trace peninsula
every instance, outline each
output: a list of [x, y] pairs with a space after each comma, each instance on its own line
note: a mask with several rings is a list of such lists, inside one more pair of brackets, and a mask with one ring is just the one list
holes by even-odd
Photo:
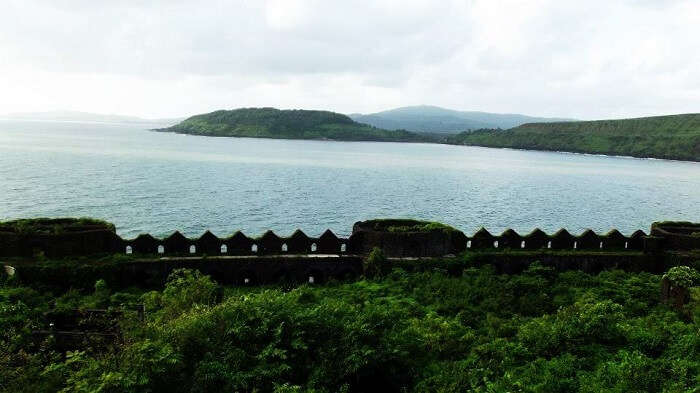
[[171, 132], [207, 136], [272, 138], [281, 139], [307, 139], [349, 141], [423, 142], [433, 140], [428, 136], [403, 130], [387, 130], [356, 122], [346, 115], [328, 111], [306, 110], [282, 110], [274, 108], [267, 107], [263, 108], [243, 108], [231, 110], [221, 110], [209, 113], [192, 116], [173, 126], [155, 130], [162, 132]]

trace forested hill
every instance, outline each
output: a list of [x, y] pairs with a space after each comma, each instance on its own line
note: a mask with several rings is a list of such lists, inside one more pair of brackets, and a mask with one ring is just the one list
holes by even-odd
[[456, 134], [460, 132], [485, 128], [511, 128], [525, 123], [538, 122], [567, 121], [572, 119], [534, 117], [518, 114], [505, 114], [474, 111], [461, 111], [426, 105], [397, 108], [376, 113], [368, 114], [349, 114], [351, 118], [356, 121], [389, 130], [402, 129], [414, 132], [445, 134]]
[[224, 110], [193, 116], [171, 127], [159, 129], [157, 131], [209, 136], [250, 137], [287, 139], [308, 139], [352, 141], [439, 142], [451, 144], [514, 148], [519, 149], [561, 151], [696, 161], [700, 161], [700, 114], [686, 114], [615, 120], [573, 121], [524, 124], [507, 130], [485, 129], [440, 137], [400, 130], [387, 130], [356, 122], [346, 115], [327, 111], [303, 110], [281, 110], [273, 108], [244, 108], [232, 110]]
[[209, 136], [248, 137], [291, 139], [323, 139], [349, 141], [390, 141], [413, 142], [427, 141], [427, 137], [414, 133], [402, 130], [392, 131], [376, 128], [365, 124], [358, 123], [345, 115], [327, 111], [305, 110], [281, 110], [273, 108], [242, 108], [233, 110], [221, 110], [210, 113], [193, 116], [172, 127], [157, 129], [157, 131]]
[[446, 143], [492, 147], [502, 147], [535, 150], [544, 150], [657, 158], [696, 161], [700, 161], [700, 114], [681, 114], [675, 115], [616, 120], [581, 121], [546, 123], [530, 123], [506, 130], [480, 130], [472, 132], [464, 132], [448, 138]]

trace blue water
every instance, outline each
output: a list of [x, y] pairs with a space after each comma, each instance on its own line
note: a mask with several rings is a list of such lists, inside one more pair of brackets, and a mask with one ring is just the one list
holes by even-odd
[[525, 234], [537, 226], [551, 233], [562, 226], [576, 233], [588, 228], [603, 232], [615, 227], [628, 234], [637, 229], [646, 229], [654, 220], [675, 219], [700, 221], [700, 163], [423, 144], [270, 140], [242, 138], [214, 138], [150, 132], [144, 126], [118, 124], [16, 121], [0, 120], [0, 220], [24, 217], [95, 216], [115, 223], [120, 234], [129, 237], [146, 231], [161, 236], [177, 230], [196, 237], [208, 228], [221, 237], [239, 229], [252, 236], [271, 228], [283, 236], [298, 228], [313, 236], [328, 228], [348, 236], [354, 221], [377, 217], [410, 217], [442, 221], [470, 233], [482, 226], [495, 233], [510, 227]]

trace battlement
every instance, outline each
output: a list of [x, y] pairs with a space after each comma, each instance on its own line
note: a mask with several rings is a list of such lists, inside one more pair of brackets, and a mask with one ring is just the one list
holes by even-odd
[[[162, 239], [144, 233], [132, 239], [121, 239], [110, 224], [79, 224], [74, 221], [62, 219], [58, 221], [42, 220], [39, 226], [26, 221], [21, 226], [0, 224], [0, 256], [19, 259], [5, 266], [6, 274], [18, 274], [23, 281], [58, 287], [91, 285], [98, 279], [104, 279], [117, 287], [162, 285], [171, 271], [181, 268], [197, 269], [223, 283], [237, 285], [270, 284], [284, 282], [300, 282], [319, 283], [329, 279], [346, 279], [362, 275], [364, 258], [373, 247], [380, 247], [393, 262], [408, 269], [430, 268], [435, 262], [440, 270], [456, 266], [460, 269], [488, 263], [501, 273], [518, 273], [536, 260], [559, 271], [575, 269], [590, 273], [608, 269], [661, 273], [671, 266], [696, 263], [698, 252], [689, 250], [700, 250], [696, 233], [697, 223], [653, 223], [650, 236], [639, 230], [627, 237], [615, 229], [601, 235], [589, 230], [575, 236], [564, 229], [551, 234], [536, 229], [523, 236], [510, 228], [497, 236], [483, 228], [469, 236], [454, 228], [442, 224], [411, 220], [372, 220], [355, 223], [351, 237], [339, 237], [329, 230], [318, 237], [309, 237], [299, 229], [286, 238], [269, 231], [258, 237], [249, 237], [240, 232], [221, 238], [208, 231], [198, 238], [189, 238], [177, 231]], [[71, 256], [83, 258], [59, 260]]]
[[221, 238], [208, 231], [197, 238], [189, 238], [177, 231], [162, 239], [146, 233], [131, 239], [125, 239], [116, 234], [113, 224], [89, 219], [37, 219], [12, 221], [0, 224], [0, 257], [30, 257], [41, 255], [51, 258], [104, 254], [152, 255], [158, 256], [299, 255], [365, 255], [374, 247], [381, 247], [389, 257], [429, 257], [458, 254], [465, 251], [488, 250], [622, 250], [652, 252], [679, 250], [700, 249], [700, 224], [684, 222], [661, 222], [652, 224], [650, 235], [638, 229], [628, 237], [614, 229], [602, 235], [588, 230], [574, 236], [564, 228], [550, 235], [537, 228], [524, 236], [511, 229], [495, 235], [484, 228], [469, 236], [458, 230], [443, 224], [412, 220], [372, 220], [355, 223], [351, 237], [341, 238], [328, 229], [320, 237], [310, 237], [299, 229], [286, 238], [269, 231], [258, 237], [250, 237], [239, 231], [230, 236]]

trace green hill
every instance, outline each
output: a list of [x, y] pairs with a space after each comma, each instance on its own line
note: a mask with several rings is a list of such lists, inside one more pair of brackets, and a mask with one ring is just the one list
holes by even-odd
[[425, 136], [403, 130], [390, 131], [355, 122], [349, 116], [327, 111], [303, 110], [281, 110], [273, 108], [243, 108], [232, 110], [221, 110], [210, 113], [193, 116], [174, 126], [155, 130], [157, 131], [209, 136], [246, 137], [291, 139], [322, 139], [352, 141], [387, 141], [418, 142], [427, 140]]
[[505, 130], [497, 129], [482, 129], [441, 137], [402, 130], [388, 130], [360, 123], [345, 115], [327, 111], [303, 110], [281, 110], [273, 108], [242, 108], [233, 110], [223, 110], [193, 116], [171, 127], [155, 130], [157, 131], [209, 136], [248, 137], [288, 139], [307, 139], [351, 141], [438, 142], [451, 144], [538, 150], [561, 151], [696, 161], [700, 161], [700, 114], [685, 114], [616, 120], [572, 121], [537, 123], [529, 123]]
[[368, 114], [349, 114], [351, 118], [356, 121], [389, 130], [400, 129], [416, 132], [443, 134], [454, 134], [465, 131], [486, 128], [511, 128], [522, 124], [536, 122], [566, 121], [571, 119], [534, 117], [517, 114], [504, 114], [473, 111], [459, 111], [433, 106], [422, 105], [397, 108], [376, 113]]
[[700, 161], [700, 114], [673, 115], [617, 120], [580, 121], [547, 123], [530, 123], [506, 130], [480, 130], [472, 132], [466, 132], [447, 138], [446, 143], [492, 147], [501, 147], [523, 149], [561, 151], [669, 159]]

